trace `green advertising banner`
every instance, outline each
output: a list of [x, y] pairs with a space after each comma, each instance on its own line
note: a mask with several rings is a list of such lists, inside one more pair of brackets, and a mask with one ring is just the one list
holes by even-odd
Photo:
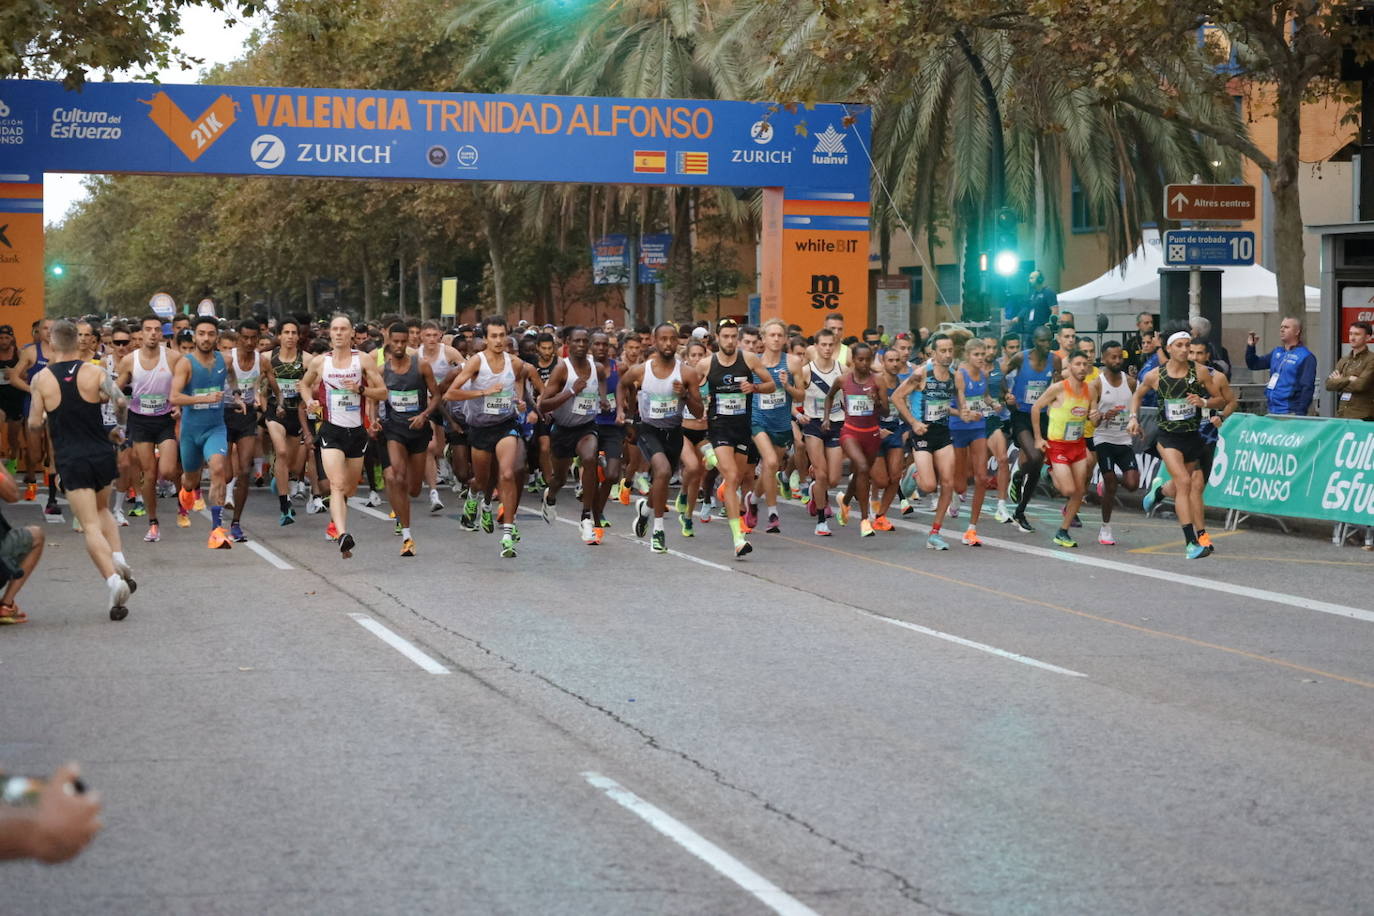
[[1310, 418], [1279, 418], [1238, 413], [1228, 418], [1222, 428], [1205, 495], [1205, 504], [1255, 513], [1326, 520], [1365, 525], [1374, 524], [1374, 422]]

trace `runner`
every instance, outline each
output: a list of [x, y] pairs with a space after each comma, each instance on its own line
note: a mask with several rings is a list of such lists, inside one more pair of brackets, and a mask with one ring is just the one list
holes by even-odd
[[[1197, 367], [1210, 369], [1224, 402], [1221, 413], [1205, 408], [1199, 427], [1199, 434], [1203, 441], [1203, 451], [1198, 464], [1205, 484], [1209, 477], [1219, 436], [1219, 429], [1224, 422], [1238, 407], [1238, 398], [1231, 386], [1223, 368], [1215, 362], [1210, 342], [1200, 336], [1193, 338], [1189, 346], [1189, 358]], [[1166, 467], [1160, 466], [1143, 500], [1143, 509], [1148, 514], [1161, 498], [1175, 499], [1177, 488]], [[1205, 531], [1199, 531], [1199, 542], [1206, 546], [1210, 546], [1210, 538]]]
[[[193, 325], [195, 348], [191, 355], [177, 363], [173, 371], [170, 402], [174, 406], [183, 408], [180, 433], [180, 448], [182, 479], [178, 498], [184, 515], [192, 511], [205, 467], [209, 467], [211, 479], [209, 503], [212, 527], [206, 546], [211, 549], [228, 549], [232, 546], [222, 523], [222, 513], [229, 475], [227, 431], [224, 416], [226, 392], [232, 390], [233, 378], [229, 365], [217, 347], [219, 331], [217, 322], [212, 316], [198, 316]], [[235, 392], [232, 408], [239, 411], [245, 407]]]
[[764, 323], [762, 330], [763, 351], [759, 361], [774, 383], [774, 391], [754, 394], [751, 424], [752, 438], [760, 459], [758, 484], [749, 496], [755, 506], [759, 493], [763, 496], [767, 513], [766, 533], [780, 532], [780, 518], [777, 505], [780, 488], [784, 483], [782, 475], [789, 451], [794, 445], [792, 417], [792, 399], [788, 391], [793, 379], [800, 374], [804, 361], [784, 352], [787, 334], [786, 323], [775, 317]]
[[[917, 484], [929, 494], [938, 491], [932, 526], [926, 542], [927, 549], [948, 550], [948, 544], [941, 536], [942, 523], [950, 507], [955, 487], [955, 456], [949, 424], [950, 407], [955, 394], [954, 379], [951, 369], [954, 357], [954, 340], [945, 334], [937, 333], [929, 339], [931, 358], [914, 371], [892, 395], [903, 417], [912, 429]], [[911, 394], [920, 392], [920, 421], [914, 415]]]
[[[135, 460], [141, 469], [143, 506], [147, 514], [148, 529], [143, 540], [156, 543], [160, 538], [157, 502], [159, 479], [170, 481], [177, 479], [178, 453], [176, 435], [178, 410], [174, 409], [170, 399], [174, 369], [185, 357], [162, 345], [162, 319], [150, 313], [141, 320], [143, 339], [139, 348], [120, 360], [116, 384], [119, 390], [131, 392], [128, 428]], [[185, 513], [178, 503], [178, 525]]]
[[1095, 423], [1093, 443], [1100, 475], [1102, 523], [1098, 537], [1099, 543], [1108, 546], [1116, 544], [1110, 524], [1115, 505], [1115, 498], [1119, 486], [1133, 493], [1139, 486], [1140, 474], [1128, 426], [1131, 400], [1137, 381], [1123, 370], [1125, 359], [1124, 349], [1120, 342], [1113, 340], [1103, 345], [1101, 373], [1091, 384], [1098, 407], [1092, 418]]
[[[682, 423], [684, 452], [693, 452], [700, 460], [684, 462], [681, 478], [681, 485], [675, 508], [679, 515], [682, 537], [694, 537], [693, 506], [701, 499], [700, 522], [707, 523], [711, 522], [713, 499], [704, 498], [703, 487], [712, 488], [718, 475], [715, 470], [717, 463], [713, 447], [708, 438], [708, 421], [706, 416], [709, 404], [709, 391], [704, 380], [698, 388], [702, 407], [699, 415], [684, 407]], [[704, 338], [693, 336], [687, 346], [685, 353], [685, 363], [695, 367], [711, 354]]]
[[995, 416], [998, 409], [987, 364], [989, 352], [984, 341], [975, 337], [964, 345], [964, 363], [955, 375], [956, 398], [949, 416], [949, 424], [956, 455], [955, 483], [963, 486], [972, 476], [974, 489], [968, 527], [961, 541], [965, 546], [983, 546], [976, 532], [988, 486], [988, 418]]
[[995, 337], [984, 339], [989, 347], [989, 353], [996, 353], [996, 357], [989, 361], [989, 395], [998, 411], [987, 419], [987, 435], [989, 452], [997, 462], [996, 483], [997, 501], [994, 520], [1003, 524], [1012, 524], [1013, 520], [1007, 505], [1007, 496], [1010, 479], [1009, 448], [1011, 437], [1011, 410], [1005, 401], [1008, 385], [1008, 366], [1012, 359], [1020, 350], [1020, 336], [1012, 332], [999, 339]]
[[80, 359], [76, 325], [62, 320], [51, 328], [51, 364], [40, 370], [31, 381], [31, 403], [28, 421], [29, 429], [40, 432], [46, 426], [54, 446], [55, 461], [75, 517], [81, 522], [87, 551], [108, 588], [108, 611], [111, 620], [123, 620], [128, 614], [127, 602], [137, 587], [125, 557], [115, 521], [109, 510], [110, 485], [118, 475], [115, 450], [103, 426], [100, 404], [113, 400], [118, 417], [123, 418], [127, 405], [104, 370]]
[[[1088, 355], [1076, 349], [1070, 354], [1066, 376], [1043, 392], [1032, 406], [1030, 416], [1036, 447], [1049, 460], [1052, 479], [1057, 489], [1067, 499], [1060, 526], [1052, 540], [1057, 546], [1075, 549], [1079, 544], [1070, 536], [1069, 528], [1084, 498], [1087, 481], [1091, 471], [1091, 460], [1086, 446], [1085, 427], [1096, 408], [1096, 392], [1085, 382], [1091, 365]], [[1048, 430], [1042, 429], [1042, 410], [1048, 410]]]
[[319, 444], [321, 466], [330, 488], [328, 509], [332, 518], [325, 534], [338, 543], [342, 559], [350, 559], [357, 541], [347, 529], [348, 500], [356, 492], [363, 469], [363, 459], [369, 436], [365, 427], [364, 400], [379, 401], [387, 396], [387, 389], [374, 361], [352, 347], [357, 336], [351, 320], [346, 315], [336, 314], [329, 324], [330, 350], [310, 360], [302, 384], [307, 412], [320, 414], [321, 421], [316, 439]]
[[432, 415], [443, 402], [430, 364], [424, 361], [419, 352], [410, 353], [410, 329], [404, 322], [390, 324], [382, 375], [387, 391], [381, 428], [387, 452], [386, 473], [386, 490], [396, 521], [397, 532], [402, 538], [400, 557], [416, 556], [416, 545], [410, 528], [412, 499], [419, 495], [423, 484], [429, 446], [433, 433], [430, 423]]
[[575, 457], [580, 462], [582, 507], [579, 532], [586, 545], [600, 544], [594, 516], [599, 486], [597, 455], [597, 415], [606, 403], [605, 390], [608, 371], [588, 357], [591, 336], [585, 327], [577, 326], [571, 329], [567, 339], [568, 355], [554, 367], [539, 399], [538, 411], [552, 419], [550, 442], [554, 462], [549, 484], [543, 491], [541, 512], [548, 523], [556, 516], [557, 495], [567, 478], [570, 465]]
[[273, 402], [281, 399], [273, 374], [271, 357], [259, 351], [261, 327], [256, 320], [250, 318], [239, 322], [237, 348], [228, 357], [232, 367], [237, 397], [244, 409], [231, 409], [224, 414], [229, 448], [230, 477], [234, 482], [234, 490], [231, 495], [233, 512], [229, 534], [233, 542], [246, 542], [247, 538], [242, 529], [241, 521], [249, 492], [249, 479], [257, 455], [259, 442], [259, 419], [267, 403], [263, 388], [267, 389]]
[[4, 323], [0, 328], [0, 411], [3, 415], [5, 438], [5, 457], [13, 462], [10, 468], [16, 468], [25, 459], [25, 435], [24, 392], [12, 382], [20, 359], [20, 350], [16, 344], [12, 326]]
[[[277, 384], [278, 397], [268, 402], [266, 426], [273, 446], [273, 479], [279, 502], [279, 526], [294, 524], [296, 514], [290, 498], [297, 492], [309, 492], [304, 480], [306, 451], [302, 445], [302, 402], [300, 385], [305, 373], [305, 363], [299, 348], [300, 326], [296, 320], [288, 318], [279, 323], [277, 339], [278, 346], [270, 358], [270, 367]], [[293, 484], [293, 475], [299, 479]]]
[[[21, 349], [19, 361], [10, 376], [12, 384], [23, 392], [25, 399], [23, 412], [28, 413], [32, 379], [48, 364], [52, 319], [44, 318], [32, 323], [32, 342]], [[31, 501], [37, 498], [37, 485], [34, 478], [38, 469], [47, 472], [48, 499], [44, 515], [61, 515], [56, 503], [56, 485], [51, 472], [50, 462], [45, 461], [45, 456], [50, 458], [46, 430], [29, 427], [26, 438], [25, 499]]]
[[[119, 527], [126, 527], [130, 524], [123, 511], [126, 492], [132, 490], [137, 478], [137, 462], [133, 453], [127, 422], [120, 425], [114, 403], [107, 402], [102, 407], [102, 417], [106, 428], [121, 427], [120, 440], [117, 450], [117, 461], [119, 472], [112, 498], [112, 512]], [[131, 352], [132, 336], [126, 325], [118, 323], [110, 331], [110, 353], [100, 359], [100, 364], [105, 370], [118, 391], [119, 368], [124, 358]], [[141, 506], [136, 502], [130, 509], [130, 514], [137, 514]]]
[[893, 399], [893, 395], [904, 379], [902, 371], [905, 366], [905, 359], [899, 347], [891, 347], [883, 352], [881, 382], [886, 398], [886, 411], [880, 416], [881, 440], [879, 444], [879, 459], [872, 466], [874, 486], [881, 489], [881, 496], [875, 504], [873, 526], [875, 531], [891, 531], [895, 530], [887, 515], [899, 491], [906, 453], [907, 436], [909, 429]]
[[[459, 494], [471, 471], [468, 466], [466, 448], [460, 456], [455, 448], [456, 464], [445, 455], [450, 443], [446, 434], [445, 412], [437, 411], [430, 416], [434, 432], [429, 452], [433, 466], [433, 476], [429, 494], [431, 515], [441, 512], [444, 507], [437, 488], [439, 483], [447, 479], [452, 480], [452, 492]], [[419, 357], [429, 365], [437, 387], [443, 387], [449, 375], [462, 365], [464, 357], [456, 348], [443, 343], [439, 325], [431, 320], [421, 323]]]
[[1015, 354], [1005, 371], [1009, 378], [1015, 372], [1015, 380], [1005, 399], [1013, 411], [1011, 424], [1014, 441], [1020, 451], [1019, 468], [1013, 473], [1007, 498], [1016, 504], [1012, 517], [1017, 530], [1029, 533], [1035, 530], [1026, 519], [1025, 512], [1033, 493], [1038, 486], [1045, 456], [1038, 447], [1031, 422], [1031, 411], [1039, 396], [1061, 377], [1062, 366], [1058, 357], [1050, 352], [1051, 330], [1042, 326], [1032, 331], [1032, 349]]
[[599, 544], [609, 523], [604, 513], [613, 488], [620, 478], [626, 429], [617, 422], [617, 392], [620, 374], [619, 363], [609, 354], [611, 335], [605, 331], [599, 331], [591, 335], [591, 354], [600, 367], [606, 369], [605, 383], [606, 397], [605, 407], [596, 416], [597, 446], [605, 463], [599, 474], [594, 511], [595, 524], [594, 534]]
[[813, 358], [806, 362], [789, 391], [794, 400], [801, 400], [806, 423], [802, 430], [803, 442], [807, 452], [813, 480], [807, 505], [809, 514], [818, 519], [815, 530], [816, 536], [831, 536], [827, 520], [834, 515], [829, 507], [829, 489], [838, 483], [842, 470], [843, 457], [838, 438], [839, 430], [834, 426], [844, 420], [843, 404], [836, 404], [827, 412], [826, 403], [828, 394], [843, 370], [834, 356], [837, 341], [833, 331], [824, 328], [817, 332]]
[[531, 379], [533, 387], [533, 397], [529, 398], [530, 412], [536, 414], [530, 439], [531, 490], [539, 494], [548, 489], [547, 482], [552, 478], [554, 461], [551, 443], [551, 418], [534, 410], [534, 404], [542, 395], [554, 370], [560, 364], [557, 342], [552, 333], [542, 332], [535, 337], [535, 361], [531, 364], [537, 377], [537, 384]]
[[873, 537], [874, 529], [869, 519], [870, 505], [870, 466], [877, 457], [882, 436], [878, 421], [887, 411], [887, 395], [878, 376], [872, 372], [873, 349], [867, 343], [857, 342], [850, 349], [851, 368], [838, 379], [827, 394], [823, 413], [822, 430], [831, 428], [830, 413], [838, 395], [843, 394], [844, 421], [839, 436], [841, 450], [850, 461], [854, 482], [853, 493], [860, 508], [860, 537]]
[[511, 344], [504, 318], [497, 316], [483, 320], [482, 327], [485, 348], [469, 359], [447, 390], [446, 399], [470, 401], [468, 435], [474, 469], [474, 481], [482, 496], [482, 527], [488, 534], [494, 530], [491, 505], [493, 493], [499, 484], [503, 531], [500, 554], [504, 558], [515, 558], [519, 534], [515, 522], [521, 491], [520, 476], [525, 465], [525, 445], [518, 426], [525, 405], [517, 401], [516, 391], [538, 377], [530, 365], [506, 351]]
[[1139, 411], [1142, 400], [1149, 393], [1158, 391], [1160, 416], [1156, 447], [1175, 484], [1175, 510], [1185, 538], [1187, 559], [1205, 558], [1214, 550], [1205, 530], [1204, 479], [1200, 466], [1205, 446], [1199, 431], [1202, 407], [1222, 408], [1225, 401], [1211, 371], [1192, 362], [1188, 355], [1192, 338], [1189, 331], [1180, 330], [1169, 334], [1165, 348], [1167, 358], [1163, 365], [1146, 373], [1137, 386], [1132, 397], [1129, 430], [1134, 437], [1140, 434]]
[[650, 508], [653, 514], [651, 549], [659, 553], [667, 553], [663, 517], [667, 510], [667, 493], [674, 468], [681, 464], [686, 474], [697, 459], [695, 451], [683, 449], [682, 418], [683, 406], [698, 416], [703, 412], [699, 390], [703, 382], [696, 370], [677, 358], [678, 334], [673, 324], [662, 323], [653, 330], [654, 351], [647, 361], [624, 370], [619, 381], [617, 397], [617, 421], [627, 422], [626, 404], [633, 404], [638, 418], [636, 433], [640, 448], [650, 467], [652, 479], [648, 501], [642, 498], [636, 501], [634, 528], [636, 536], [643, 537], [649, 526]]

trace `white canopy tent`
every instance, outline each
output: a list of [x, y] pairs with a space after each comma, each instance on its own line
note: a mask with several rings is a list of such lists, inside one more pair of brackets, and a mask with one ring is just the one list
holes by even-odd
[[[1141, 246], [1119, 266], [1084, 285], [1058, 294], [1058, 305], [1078, 317], [1080, 327], [1092, 326], [1083, 322], [1082, 315], [1133, 315], [1141, 311], [1157, 312], [1160, 305], [1160, 269], [1165, 267], [1161, 241], [1158, 230], [1146, 230]], [[1225, 268], [1222, 278], [1222, 314], [1261, 314], [1278, 312], [1277, 278], [1274, 273], [1258, 265]], [[1305, 290], [1307, 312], [1320, 312], [1321, 295], [1319, 288], [1308, 286]]]

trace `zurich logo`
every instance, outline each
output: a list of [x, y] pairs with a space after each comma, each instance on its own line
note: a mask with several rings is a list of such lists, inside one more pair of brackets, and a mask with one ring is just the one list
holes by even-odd
[[0, 118], [7, 117], [11, 114], [10, 109], [6, 103], [2, 100], [0, 100]]
[[258, 167], [267, 170], [275, 169], [284, 162], [286, 154], [285, 147], [281, 139], [273, 135], [264, 134], [253, 140], [251, 147], [251, 158]]
[[774, 134], [774, 130], [772, 126], [768, 121], [760, 120], [752, 125], [750, 132], [751, 139], [756, 143], [760, 145], [766, 145], [772, 141]]

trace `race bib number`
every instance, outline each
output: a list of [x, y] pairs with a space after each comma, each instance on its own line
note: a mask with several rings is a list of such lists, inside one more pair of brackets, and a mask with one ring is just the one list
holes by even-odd
[[1266, 385], [1266, 390], [1274, 390], [1278, 382], [1278, 374], [1271, 372]]
[[809, 412], [815, 415], [820, 416], [824, 414], [825, 406], [825, 398], [821, 397], [811, 396], [807, 401]]
[[596, 410], [597, 392], [589, 389], [575, 395], [572, 401], [572, 412], [577, 415], [585, 416], [593, 414]]
[[660, 420], [674, 418], [680, 411], [680, 400], [676, 394], [650, 394], [648, 399], [649, 413], [649, 419], [656, 419]]
[[925, 402], [924, 419], [927, 423], [943, 421], [948, 418], [949, 412], [949, 401], [942, 399], [928, 400]]
[[608, 405], [606, 413], [613, 413], [616, 409], [616, 393], [613, 391], [609, 391], [606, 396], [606, 400]]
[[113, 427], [118, 425], [116, 410], [113, 401], [102, 402], [101, 408], [102, 422], [105, 427]]
[[1343, 402], [1350, 401], [1352, 397], [1352, 392], [1347, 391], [1341, 393], [1339, 400]]
[[299, 379], [279, 379], [278, 382], [280, 391], [283, 399], [295, 399], [299, 397]]
[[982, 417], [987, 418], [995, 415], [999, 409], [992, 399], [987, 397], [971, 398], [969, 404], [969, 408], [978, 412]]
[[361, 394], [358, 392], [335, 388], [329, 390], [328, 395], [330, 414], [344, 414], [361, 412]]
[[1189, 420], [1197, 416], [1198, 412], [1197, 408], [1184, 399], [1165, 399], [1164, 404], [1164, 416], [1167, 421], [1184, 421]]
[[1062, 441], [1070, 442], [1077, 441], [1083, 438], [1084, 432], [1084, 421], [1080, 419], [1074, 419], [1066, 421]]
[[1128, 428], [1129, 417], [1127, 411], [1120, 411], [1106, 420], [1103, 425], [1103, 430], [1113, 432], [1124, 431]]
[[847, 407], [847, 411], [850, 416], [871, 416], [874, 412], [874, 398], [870, 395], [864, 395], [846, 394]]
[[514, 392], [510, 390], [503, 390], [495, 394], [484, 396], [482, 400], [482, 414], [487, 415], [503, 415], [512, 412], [514, 405]]
[[419, 411], [419, 390], [389, 390], [388, 401], [392, 409], [399, 413], [415, 413]]
[[761, 410], [769, 411], [781, 409], [785, 407], [787, 403], [787, 396], [785, 392], [780, 392], [776, 391], [759, 395], [759, 406]]
[[716, 412], [718, 416], [742, 416], [747, 410], [747, 397], [744, 393], [733, 392], [729, 393], [716, 393]]
[[1031, 380], [1027, 382], [1026, 391], [1026, 403], [1034, 403], [1047, 389], [1049, 384], [1048, 380]]
[[168, 399], [166, 395], [158, 394], [146, 394], [137, 396], [138, 413], [151, 414], [165, 411], [167, 405]]
[[[210, 387], [206, 388], [193, 389], [192, 394], [195, 396], [200, 397], [212, 395], [218, 392], [222, 393], [224, 389], [217, 387]], [[206, 410], [220, 407], [220, 404], [202, 403], [198, 403], [191, 406], [196, 410]]]

